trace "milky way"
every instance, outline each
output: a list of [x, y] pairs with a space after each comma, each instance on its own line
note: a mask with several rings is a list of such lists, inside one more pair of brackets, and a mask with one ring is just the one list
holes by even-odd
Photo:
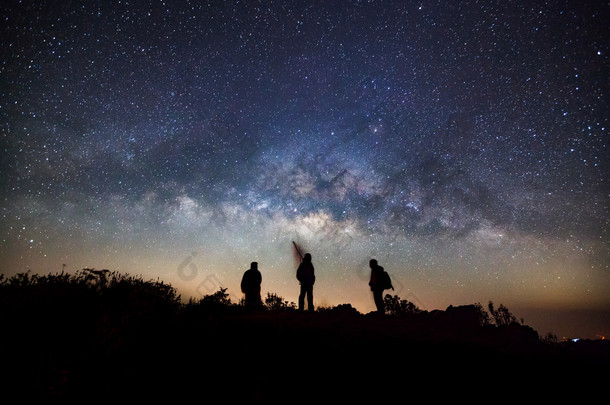
[[[400, 294], [426, 309], [498, 299], [510, 308], [609, 310], [610, 279], [608, 239], [608, 7], [605, 2], [407, 1], [240, 2], [124, 1], [42, 3], [26, 1], [1, 5], [0, 105], [2, 210], [0, 257], [3, 274], [73, 270], [84, 267], [108, 268], [169, 280], [186, 296], [204, 294], [224, 285], [239, 300], [238, 281], [251, 260], [259, 260], [264, 288], [294, 301], [297, 293], [290, 243], [298, 240], [313, 256], [319, 278], [313, 295], [320, 306], [349, 302], [365, 312], [374, 308], [368, 289], [368, 260], [374, 256], [394, 275]], [[608, 315], [589, 332], [610, 334]], [[541, 324], [543, 328], [568, 328], [563, 324]]]

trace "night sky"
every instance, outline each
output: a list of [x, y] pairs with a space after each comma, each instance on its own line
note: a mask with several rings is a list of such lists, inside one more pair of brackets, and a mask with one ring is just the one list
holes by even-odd
[[262, 289], [296, 302], [299, 290], [291, 241], [312, 254], [317, 278], [313, 298], [318, 307], [349, 303], [364, 313], [375, 309], [368, 284], [370, 258], [375, 258], [393, 276], [396, 294], [429, 311], [451, 305], [501, 303], [543, 335], [592, 337], [610, 334], [610, 253], [608, 233], [608, 26], [610, 6], [604, 1], [133, 1], [3, 1], [0, 7], [0, 91], [1, 173], [0, 271], [7, 276], [26, 271], [41, 273], [103, 268], [170, 282], [187, 300], [227, 287], [233, 301], [240, 300], [239, 280], [252, 261], [258, 261], [263, 278]]

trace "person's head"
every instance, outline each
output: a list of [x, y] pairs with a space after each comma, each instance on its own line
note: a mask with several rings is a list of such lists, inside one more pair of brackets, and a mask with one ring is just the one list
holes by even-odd
[[376, 259], [371, 259], [369, 263], [370, 267], [373, 268], [377, 266], [378, 264]]
[[258, 263], [256, 262], [252, 262], [251, 265], [251, 269], [257, 270], [258, 266]]
[[306, 262], [311, 262], [312, 258], [310, 253], [306, 253], [304, 256], [303, 260]]

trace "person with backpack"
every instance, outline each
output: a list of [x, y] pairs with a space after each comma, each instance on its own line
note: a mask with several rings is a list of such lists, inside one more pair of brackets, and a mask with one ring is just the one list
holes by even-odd
[[383, 297], [383, 291], [386, 289], [393, 289], [393, 287], [389, 276], [382, 266], [378, 265], [377, 259], [371, 259], [369, 263], [371, 270], [371, 275], [369, 283], [373, 296], [376, 307], [379, 314], [385, 314], [385, 309]]
[[246, 270], [242, 278], [241, 285], [241, 289], [245, 296], [245, 303], [247, 307], [254, 308], [262, 306], [261, 293], [260, 295], [261, 288], [262, 276], [258, 268], [258, 262], [252, 262], [250, 269]]
[[297, 270], [297, 278], [300, 283], [299, 310], [303, 311], [304, 307], [305, 294], [307, 295], [308, 307], [308, 311], [312, 312], [314, 311], [313, 300], [313, 286], [315, 282], [314, 266], [311, 261], [312, 259], [311, 254], [306, 253]]

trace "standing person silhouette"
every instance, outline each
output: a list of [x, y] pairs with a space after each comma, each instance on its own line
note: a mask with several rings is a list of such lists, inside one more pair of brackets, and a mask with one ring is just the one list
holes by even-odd
[[258, 262], [252, 262], [250, 269], [246, 270], [242, 278], [241, 285], [241, 289], [245, 296], [245, 302], [246, 306], [252, 308], [261, 306], [262, 304], [260, 292], [261, 288], [262, 276], [258, 268]]
[[303, 256], [303, 260], [300, 264], [297, 270], [297, 278], [300, 283], [299, 310], [303, 310], [304, 308], [305, 295], [307, 295], [308, 307], [308, 311], [312, 312], [314, 311], [313, 300], [313, 286], [315, 282], [314, 266], [311, 261], [312, 259], [311, 254], [307, 253]]
[[384, 270], [383, 267], [379, 266], [377, 260], [371, 259], [369, 263], [371, 270], [371, 275], [369, 283], [377, 310], [378, 313], [383, 314], [385, 313], [385, 310], [383, 298], [384, 284], [383, 286], [382, 279]]

